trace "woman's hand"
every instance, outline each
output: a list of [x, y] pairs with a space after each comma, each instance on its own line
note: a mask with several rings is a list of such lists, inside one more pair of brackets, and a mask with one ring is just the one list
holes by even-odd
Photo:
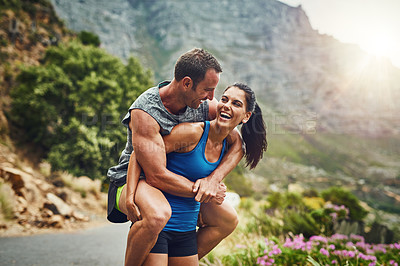
[[142, 220], [142, 218], [138, 207], [137, 206], [134, 202], [133, 198], [129, 197], [127, 197], [132, 199], [127, 199], [126, 205], [127, 211], [128, 212], [127, 215], [128, 220], [129, 220], [133, 223], [139, 220]]
[[214, 181], [207, 178], [197, 179], [193, 186], [193, 192], [197, 193], [195, 199], [197, 201], [203, 203], [214, 202], [221, 205], [224, 200], [226, 190], [226, 186], [222, 183], [212, 182]]

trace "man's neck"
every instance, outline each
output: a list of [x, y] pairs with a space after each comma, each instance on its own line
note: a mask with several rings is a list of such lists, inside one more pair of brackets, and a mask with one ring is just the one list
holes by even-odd
[[175, 80], [172, 80], [168, 85], [161, 87], [159, 91], [161, 100], [166, 109], [171, 113], [177, 115], [182, 113], [185, 112], [187, 106], [183, 103], [183, 99], [181, 99], [181, 93], [183, 93], [179, 91], [178, 84]]

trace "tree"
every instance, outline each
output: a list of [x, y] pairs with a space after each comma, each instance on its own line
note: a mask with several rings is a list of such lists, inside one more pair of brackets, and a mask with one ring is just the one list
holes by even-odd
[[108, 168], [114, 164], [124, 146], [126, 139], [126, 133], [120, 125], [121, 118], [127, 111], [130, 105], [143, 91], [151, 86], [151, 72], [143, 70], [137, 59], [131, 57], [125, 66], [120, 59], [107, 54], [103, 49], [92, 46], [85, 46], [75, 41], [58, 47], [52, 47], [47, 50], [40, 66], [23, 68], [17, 79], [19, 85], [11, 91], [12, 107], [10, 118], [15, 125], [24, 131], [22, 141], [34, 143], [44, 149], [45, 153], [44, 157], [49, 160], [54, 170], [66, 170], [76, 175], [87, 175], [93, 178], [99, 178], [104, 176]]

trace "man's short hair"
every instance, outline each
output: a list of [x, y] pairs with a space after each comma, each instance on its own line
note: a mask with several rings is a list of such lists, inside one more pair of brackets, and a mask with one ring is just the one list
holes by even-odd
[[204, 79], [206, 72], [210, 69], [214, 69], [217, 73], [221, 73], [222, 69], [219, 63], [215, 57], [211, 54], [203, 49], [198, 48], [194, 48], [180, 56], [177, 61], [175, 65], [175, 75], [174, 73], [175, 80], [179, 81], [183, 79], [185, 76], [189, 76], [193, 81], [193, 89], [195, 89], [198, 83]]

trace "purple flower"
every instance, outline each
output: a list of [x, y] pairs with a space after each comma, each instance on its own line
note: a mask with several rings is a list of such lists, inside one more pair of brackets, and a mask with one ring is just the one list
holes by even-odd
[[332, 235], [330, 239], [333, 240], [347, 240], [348, 238], [348, 236], [340, 234], [336, 234]]
[[326, 256], [329, 257], [329, 251], [323, 248], [321, 248], [320, 251], [321, 254]]
[[395, 262], [395, 260], [390, 260], [389, 264], [394, 266], [398, 266], [398, 264], [399, 263]]
[[309, 237], [311, 238], [308, 240], [313, 241], [317, 241], [325, 243], [327, 243], [327, 239], [325, 237], [316, 235], [316, 236]]

